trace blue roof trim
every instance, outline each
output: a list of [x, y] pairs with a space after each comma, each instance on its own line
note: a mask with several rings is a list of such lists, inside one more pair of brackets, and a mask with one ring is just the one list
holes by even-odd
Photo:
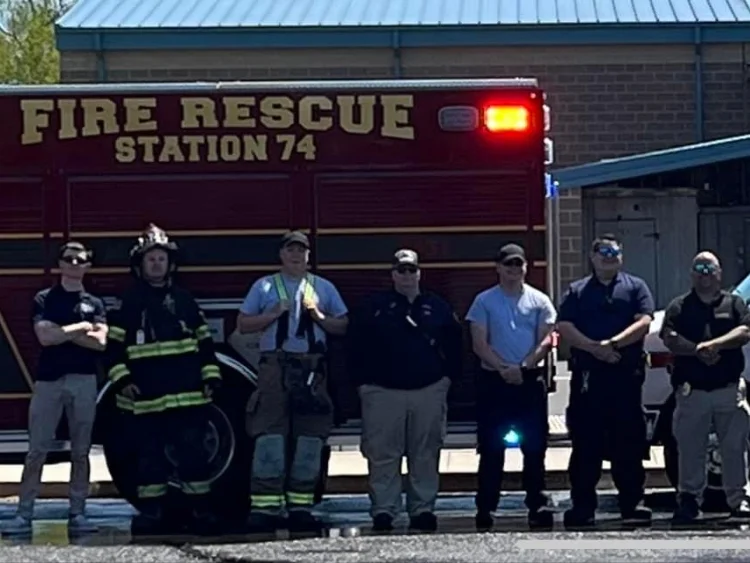
[[387, 26], [492, 24], [499, 25], [690, 23], [750, 22], [750, 9], [745, 0], [453, 0], [444, 1], [414, 0], [102, 0], [79, 0], [58, 22], [64, 28], [189, 28], [236, 27]]
[[558, 182], [560, 189], [582, 188], [605, 185], [628, 179], [641, 177], [726, 161], [750, 157], [750, 134], [663, 150], [601, 161], [559, 169], [553, 172], [554, 180]]
[[99, 50], [235, 49], [250, 48], [336, 48], [449, 47], [644, 44], [693, 44], [699, 36], [701, 43], [739, 43], [750, 42], [750, 23], [730, 23], [726, 24], [658, 24], [626, 25], [614, 24], [592, 25], [568, 24], [542, 25], [477, 25], [390, 27], [366, 26], [346, 27], [269, 27], [174, 28], [146, 29], [56, 28], [57, 46], [60, 51]]

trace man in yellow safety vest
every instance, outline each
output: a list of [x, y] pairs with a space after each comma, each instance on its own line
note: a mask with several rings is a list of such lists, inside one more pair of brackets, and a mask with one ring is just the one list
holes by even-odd
[[252, 531], [272, 531], [282, 526], [287, 516], [289, 529], [300, 531], [315, 530], [320, 526], [312, 514], [315, 490], [320, 477], [321, 455], [333, 424], [333, 405], [327, 390], [325, 362], [327, 352], [326, 335], [344, 335], [348, 324], [347, 309], [337, 289], [330, 281], [308, 272], [310, 246], [308, 238], [303, 232], [295, 231], [283, 235], [280, 252], [281, 268], [279, 273], [259, 279], [252, 286], [240, 309], [237, 321], [238, 331], [243, 334], [261, 332], [257, 390], [251, 396], [247, 411], [247, 428], [254, 445], [251, 473], [251, 511], [248, 523]]

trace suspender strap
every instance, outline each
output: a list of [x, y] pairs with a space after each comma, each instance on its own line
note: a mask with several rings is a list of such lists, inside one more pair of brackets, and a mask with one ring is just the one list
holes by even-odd
[[[309, 348], [309, 353], [313, 351], [316, 344], [313, 321], [309, 314], [305, 311], [301, 311], [299, 323], [296, 336], [301, 337], [306, 335]], [[280, 351], [288, 336], [289, 328], [289, 318], [290, 312], [286, 312], [277, 320], [276, 341], [276, 349]], [[304, 285], [304, 299], [313, 299], [315, 295], [315, 277], [311, 274], [307, 274], [302, 281]], [[280, 300], [290, 300], [282, 278], [280, 274], [275, 274], [273, 277], [276, 290]]]

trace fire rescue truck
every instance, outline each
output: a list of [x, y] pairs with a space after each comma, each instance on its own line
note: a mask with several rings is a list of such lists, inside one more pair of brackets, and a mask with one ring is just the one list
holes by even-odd
[[[254, 388], [258, 338], [239, 335], [233, 328], [238, 308], [252, 281], [277, 269], [279, 235], [290, 228], [307, 230], [312, 240], [311, 268], [336, 283], [350, 309], [368, 292], [389, 286], [389, 260], [396, 248], [409, 247], [420, 252], [425, 287], [442, 294], [462, 317], [477, 292], [497, 282], [492, 257], [497, 246], [511, 241], [523, 244], [529, 254], [529, 282], [557, 294], [557, 202], [547, 192], [552, 151], [545, 94], [534, 79], [479, 80], [62, 85], [37, 87], [11, 86], [0, 89], [3, 129], [0, 138], [0, 401], [0, 431], [24, 431], [38, 348], [29, 318], [33, 293], [56, 282], [56, 250], [65, 239], [81, 240], [94, 250], [94, 264], [86, 280], [86, 288], [113, 306], [129, 280], [128, 251], [138, 233], [151, 221], [164, 228], [181, 247], [180, 281], [196, 295], [210, 323], [225, 383], [213, 406], [212, 430], [205, 443], [213, 464], [214, 491], [224, 506], [242, 510], [247, 498], [249, 447], [244, 430], [246, 401]], [[125, 498], [134, 503], [132, 442], [103, 374], [94, 442], [102, 444], [114, 483]], [[331, 388], [336, 401], [338, 425], [334, 436], [358, 431], [359, 408], [356, 392], [348, 381], [343, 340], [333, 340], [330, 349]], [[450, 392], [450, 432], [471, 432], [473, 416], [472, 355], [466, 338], [466, 371]]]

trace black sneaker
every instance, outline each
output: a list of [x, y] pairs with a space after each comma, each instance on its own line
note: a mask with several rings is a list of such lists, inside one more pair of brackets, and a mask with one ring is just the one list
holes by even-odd
[[672, 523], [685, 524], [690, 523], [701, 517], [702, 514], [696, 498], [688, 495], [680, 495], [678, 498], [678, 505], [673, 514]]
[[433, 532], [437, 530], [437, 518], [432, 512], [424, 512], [410, 518], [410, 522], [409, 529], [427, 532]]
[[481, 511], [476, 513], [475, 520], [475, 524], [477, 531], [488, 531], [492, 529], [494, 524], [494, 520], [490, 512]]
[[593, 527], [595, 524], [595, 515], [592, 513], [579, 510], [575, 508], [572, 508], [565, 511], [564, 516], [564, 525], [566, 528], [577, 529]]
[[640, 525], [650, 525], [652, 521], [652, 510], [644, 505], [643, 503], [640, 503], [633, 508], [622, 510], [621, 513], [623, 524]]
[[393, 530], [393, 517], [390, 515], [385, 513], [381, 513], [374, 516], [373, 521], [373, 531], [378, 532], [388, 532]]
[[747, 520], [750, 519], [750, 501], [747, 499], [743, 499], [737, 507], [731, 510], [730, 515], [731, 518]]
[[528, 522], [531, 529], [552, 529], [554, 525], [554, 509], [550, 506], [542, 506], [535, 510], [530, 510], [528, 514]]

